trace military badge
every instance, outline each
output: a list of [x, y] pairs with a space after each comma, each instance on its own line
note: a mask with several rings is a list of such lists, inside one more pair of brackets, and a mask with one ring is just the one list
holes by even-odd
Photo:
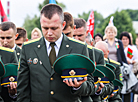
[[10, 82], [12, 82], [16, 79], [15, 78], [11, 76], [9, 79]]
[[34, 64], [37, 64], [38, 60], [37, 58], [34, 58], [33, 61]]
[[72, 70], [68, 73], [72, 76], [73, 76], [77, 73], [73, 70]]
[[28, 64], [31, 64], [32, 63], [32, 59], [30, 57], [28, 61], [27, 59]]

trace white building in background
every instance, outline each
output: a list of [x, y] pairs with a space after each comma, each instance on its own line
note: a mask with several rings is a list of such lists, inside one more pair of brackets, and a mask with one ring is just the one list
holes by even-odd
[[132, 21], [133, 25], [133, 27], [138, 37], [138, 21]]

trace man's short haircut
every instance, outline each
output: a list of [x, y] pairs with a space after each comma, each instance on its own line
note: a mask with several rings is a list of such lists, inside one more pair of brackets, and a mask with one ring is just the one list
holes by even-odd
[[15, 39], [17, 40], [23, 37], [24, 41], [26, 41], [27, 37], [27, 32], [24, 28], [20, 27], [17, 27], [17, 33], [19, 34], [17, 38]]
[[16, 26], [13, 22], [3, 22], [0, 24], [0, 29], [3, 31], [5, 31], [10, 30], [8, 29], [12, 28], [16, 35], [17, 31]]
[[106, 49], [107, 51], [108, 49], [108, 44], [104, 41], [98, 41], [95, 45], [95, 47], [99, 47], [98, 46]]
[[131, 43], [131, 39], [129, 33], [125, 31], [121, 33], [120, 36], [121, 41], [124, 35], [126, 37], [129, 39], [129, 45], [133, 45]]
[[58, 15], [60, 18], [62, 24], [64, 21], [64, 16], [63, 11], [61, 7], [55, 4], [48, 4], [44, 6], [41, 10], [41, 17], [43, 13], [45, 17], [49, 19], [51, 19], [52, 18], [54, 14], [58, 14]]
[[67, 12], [64, 12], [64, 20], [66, 23], [66, 24], [63, 30], [67, 29], [67, 27], [71, 26], [69, 27], [74, 28], [74, 20], [71, 14]]
[[86, 21], [84, 19], [80, 18], [75, 18], [74, 21], [74, 25], [76, 25], [76, 29], [83, 27], [84, 27], [84, 30], [87, 31]]

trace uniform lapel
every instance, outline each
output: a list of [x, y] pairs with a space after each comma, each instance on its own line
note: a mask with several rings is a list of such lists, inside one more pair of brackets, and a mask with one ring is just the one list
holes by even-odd
[[[69, 54], [71, 52], [72, 48], [70, 44], [69, 45], [69, 40], [63, 33], [63, 38], [59, 51], [57, 58], [58, 58], [66, 54]], [[54, 73], [54, 70], [52, 68], [52, 72], [51, 75], [55, 74]]]
[[45, 43], [44, 38], [43, 36], [38, 43], [36, 49], [35, 47], [35, 51], [38, 57], [41, 62], [41, 64], [45, 67], [47, 71], [51, 74], [51, 64], [50, 66], [49, 58], [47, 52]]

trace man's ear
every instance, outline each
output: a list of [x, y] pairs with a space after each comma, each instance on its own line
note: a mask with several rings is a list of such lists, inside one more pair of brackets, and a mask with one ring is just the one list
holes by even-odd
[[63, 30], [66, 24], [65, 20], [62, 25], [62, 30]]
[[28, 38], [27, 38], [25, 42], [29, 41], [28, 40]]
[[86, 31], [86, 36], [88, 36], [89, 30]]
[[74, 31], [76, 29], [76, 25], [74, 25]]
[[18, 32], [15, 36], [15, 38], [16, 40], [19, 35]]

